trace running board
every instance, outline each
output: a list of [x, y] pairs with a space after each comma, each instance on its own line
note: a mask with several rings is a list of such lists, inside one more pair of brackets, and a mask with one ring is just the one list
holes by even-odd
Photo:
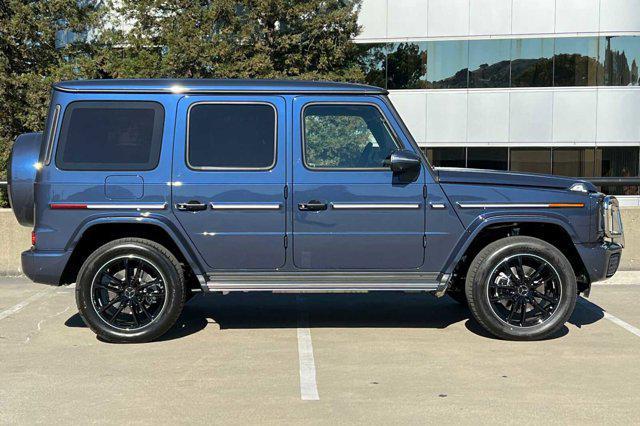
[[271, 274], [265, 273], [257, 274], [239, 273], [237, 274], [216, 274], [208, 275], [205, 285], [207, 291], [321, 291], [325, 292], [338, 291], [432, 291], [442, 292], [448, 283], [448, 275], [436, 273], [420, 273], [372, 274], [368, 273], [318, 274], [299, 273], [283, 274]]

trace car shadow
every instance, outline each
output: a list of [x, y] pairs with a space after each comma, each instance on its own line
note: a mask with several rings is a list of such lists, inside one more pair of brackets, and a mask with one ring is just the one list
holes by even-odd
[[[464, 320], [467, 329], [476, 335], [490, 339], [495, 339], [472, 318], [468, 308], [447, 297], [436, 298], [424, 293], [383, 292], [361, 293], [309, 293], [303, 294], [255, 292], [205, 295], [196, 295], [186, 304], [175, 326], [157, 341], [164, 341], [182, 338], [201, 331], [210, 323], [216, 323], [220, 329], [267, 329], [300, 327], [300, 318], [308, 319], [308, 328], [425, 328], [442, 329]], [[603, 317], [602, 308], [581, 298], [569, 322], [579, 328], [596, 322]], [[86, 327], [80, 316], [74, 313], [64, 324], [69, 327]], [[561, 337], [570, 332], [566, 326], [550, 339]]]

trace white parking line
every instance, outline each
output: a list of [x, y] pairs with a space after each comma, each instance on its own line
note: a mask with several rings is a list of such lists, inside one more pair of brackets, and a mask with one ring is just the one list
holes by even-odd
[[319, 397], [316, 380], [316, 372], [312, 341], [309, 326], [308, 315], [303, 309], [301, 305], [301, 299], [298, 297], [298, 324], [297, 333], [299, 362], [300, 392], [302, 400], [319, 400]]
[[[600, 308], [602, 311], [603, 317], [608, 320], [628, 331], [637, 336], [640, 337], [640, 330], [634, 326], [611, 314], [604, 310], [605, 309]], [[598, 312], [598, 311], [591, 302], [587, 302], [583, 300], [579, 299], [580, 303], [588, 309], [594, 312]]]
[[39, 299], [48, 294], [52, 293], [52, 289], [47, 289], [42, 291], [31, 296], [23, 301], [4, 311], [0, 312], [0, 321], [18, 312], [31, 303]]

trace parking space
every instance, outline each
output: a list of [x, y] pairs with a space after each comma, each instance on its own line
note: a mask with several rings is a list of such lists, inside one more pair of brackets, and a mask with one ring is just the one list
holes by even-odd
[[611, 316], [632, 327], [640, 327], [640, 315], [633, 305], [640, 294], [640, 285], [597, 285], [589, 301], [581, 300], [570, 322], [558, 337], [542, 342], [505, 342], [488, 337], [470, 317], [467, 309], [446, 298], [438, 299], [422, 294], [382, 293], [362, 294], [240, 294], [197, 296], [188, 303], [177, 325], [161, 341], [139, 345], [116, 345], [98, 341], [76, 313], [73, 288], [50, 288], [19, 279], [1, 279], [0, 284], [0, 423], [134, 422], [139, 423], [347, 423], [475, 423], [479, 422], [632, 423], [640, 422], [640, 336], [612, 320]]

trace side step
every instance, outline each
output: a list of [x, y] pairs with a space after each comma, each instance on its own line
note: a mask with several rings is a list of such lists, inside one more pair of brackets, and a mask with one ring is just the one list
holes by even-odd
[[281, 274], [259, 273], [238, 273], [236, 274], [210, 274], [205, 284], [207, 291], [327, 291], [434, 291], [439, 292], [446, 288], [448, 281], [448, 275], [436, 273], [380, 273], [376, 274], [366, 273], [335, 273], [319, 274], [299, 273]]

